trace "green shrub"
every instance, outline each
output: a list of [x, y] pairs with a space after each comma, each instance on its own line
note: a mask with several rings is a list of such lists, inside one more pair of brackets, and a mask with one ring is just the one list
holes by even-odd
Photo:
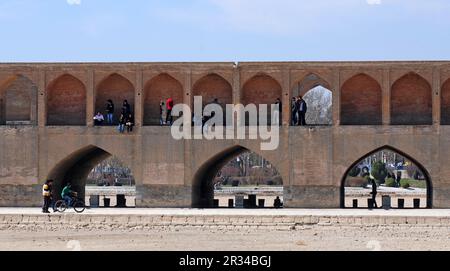
[[396, 187], [396, 181], [392, 178], [387, 178], [385, 184], [386, 187]]
[[348, 175], [352, 177], [356, 177], [360, 174], [361, 170], [356, 166], [354, 167], [349, 171]]
[[371, 174], [380, 184], [383, 184], [385, 181], [386, 177], [388, 173], [385, 163], [381, 162], [382, 161], [377, 161], [377, 162], [373, 164]]
[[400, 182], [400, 186], [405, 189], [410, 188], [410, 184], [408, 180], [401, 180]]

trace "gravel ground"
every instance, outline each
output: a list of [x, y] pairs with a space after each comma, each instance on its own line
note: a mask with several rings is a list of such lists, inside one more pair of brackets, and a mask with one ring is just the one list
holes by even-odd
[[134, 250], [155, 251], [164, 250], [187, 251], [198, 250], [217, 251], [240, 250], [310, 251], [337, 250], [341, 251], [378, 250], [398, 251], [407, 250], [450, 250], [450, 229], [446, 227], [430, 227], [406, 226], [390, 226], [359, 227], [355, 226], [344, 227], [330, 226], [305, 226], [292, 231], [246, 230], [175, 229], [133, 230], [126, 231], [84, 230], [71, 231], [39, 232], [5, 230], [0, 232], [0, 250], [35, 250], [39, 251], [56, 250], [82, 250], [93, 251]]

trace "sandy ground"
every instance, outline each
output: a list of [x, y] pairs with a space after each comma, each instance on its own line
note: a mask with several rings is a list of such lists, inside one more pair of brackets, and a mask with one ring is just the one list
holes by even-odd
[[308, 226], [291, 231], [247, 230], [229, 231], [225, 230], [183, 229], [135, 231], [78, 231], [38, 232], [0, 231], [0, 250], [4, 251], [15, 250], [91, 250], [134, 250], [157, 251], [161, 250], [180, 251], [206, 250], [210, 251], [243, 250], [307, 251], [340, 250], [348, 251], [371, 250], [445, 250], [450, 251], [450, 229], [443, 227], [410, 227], [406, 226], [394, 227], [346, 227], [324, 226]]

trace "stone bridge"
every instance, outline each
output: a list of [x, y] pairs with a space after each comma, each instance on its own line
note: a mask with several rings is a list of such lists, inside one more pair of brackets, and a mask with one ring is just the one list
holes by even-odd
[[[213, 194], [212, 179], [220, 168], [233, 157], [248, 150], [258, 153], [272, 163], [283, 177], [285, 206], [293, 208], [338, 208], [343, 206], [343, 179], [350, 168], [360, 159], [383, 148], [394, 150], [418, 164], [428, 177], [428, 207], [450, 209], [450, 62], [305, 62], [261, 63], [66, 63], [0, 64], [0, 206], [39, 206], [41, 202], [41, 185], [47, 178], [55, 179], [57, 189], [69, 180], [83, 192], [85, 179], [94, 166], [111, 155], [117, 156], [130, 167], [136, 180], [137, 207], [211, 207]], [[192, 105], [194, 96], [203, 96], [204, 102], [217, 98], [224, 104], [271, 104], [280, 97], [283, 104], [280, 148], [273, 151], [261, 151], [259, 140], [173, 140], [169, 127], [159, 127], [159, 101], [170, 96], [177, 102]], [[332, 91], [333, 126], [290, 127], [290, 100], [295, 95], [304, 94], [319, 85]], [[118, 106], [125, 98], [129, 101], [135, 116], [136, 128], [131, 134], [119, 134], [114, 127], [94, 127], [92, 117], [96, 111], [104, 112], [106, 99], [112, 99]]]

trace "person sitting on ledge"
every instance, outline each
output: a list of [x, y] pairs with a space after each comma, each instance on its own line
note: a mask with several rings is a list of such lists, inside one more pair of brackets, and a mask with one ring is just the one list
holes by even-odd
[[274, 201], [274, 207], [277, 209], [281, 208], [283, 205], [279, 196], [277, 196], [277, 197]]
[[94, 118], [94, 125], [97, 126], [101, 126], [103, 124], [104, 120], [104, 116], [99, 112], [94, 116], [93, 120]]

